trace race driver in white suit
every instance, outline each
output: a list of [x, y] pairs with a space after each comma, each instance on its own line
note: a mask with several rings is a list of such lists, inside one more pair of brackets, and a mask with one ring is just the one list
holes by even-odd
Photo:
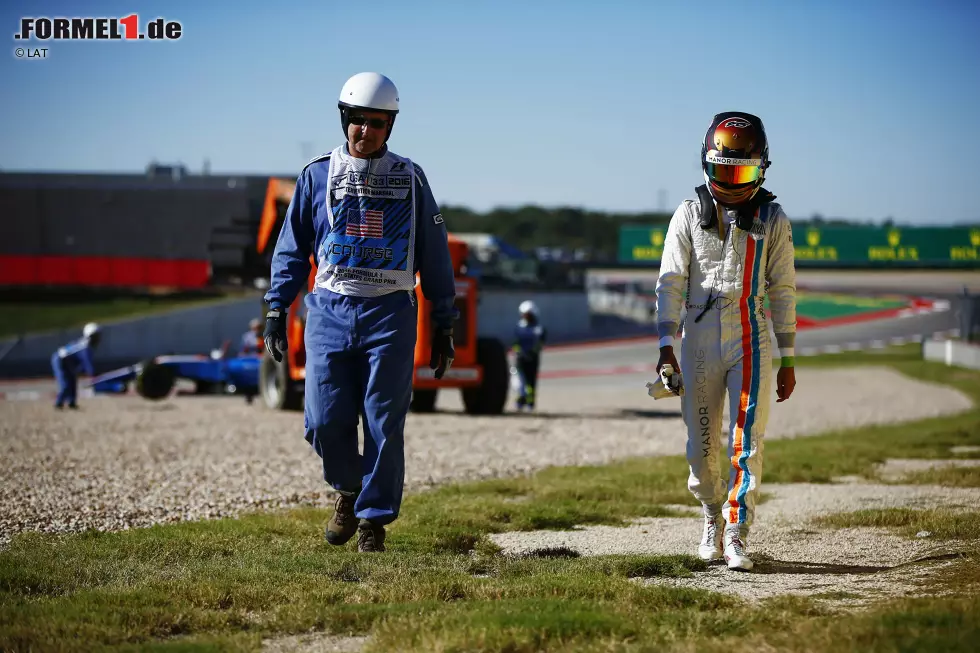
[[[762, 468], [763, 443], [770, 408], [771, 344], [764, 300], [768, 293], [772, 326], [779, 351], [780, 367], [776, 377], [778, 402], [788, 399], [795, 388], [794, 345], [796, 326], [796, 296], [794, 252], [790, 222], [773, 195], [761, 186], [769, 164], [767, 136], [760, 118], [744, 112], [726, 112], [715, 115], [704, 138], [701, 155], [705, 184], [697, 188], [697, 199], [684, 200], [672, 217], [666, 236], [657, 289], [660, 354], [657, 370], [667, 363], [678, 369], [673, 347], [683, 306], [688, 309], [683, 335], [680, 367], [685, 387], [681, 408], [688, 434], [689, 489], [702, 504], [705, 522], [698, 554], [707, 561], [724, 558], [731, 570], [750, 570], [754, 564], [747, 554], [748, 533], [753, 521]], [[720, 444], [726, 389], [729, 401], [728, 450], [731, 465], [726, 489], [720, 470]]]

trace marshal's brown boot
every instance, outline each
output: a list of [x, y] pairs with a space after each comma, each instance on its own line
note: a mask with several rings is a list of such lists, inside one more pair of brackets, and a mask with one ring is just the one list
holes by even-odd
[[340, 493], [335, 505], [335, 511], [326, 527], [325, 537], [330, 545], [342, 545], [349, 541], [357, 531], [358, 521], [354, 513], [354, 508], [357, 497], [357, 493]]
[[378, 552], [384, 552], [385, 548], [384, 544], [386, 535], [384, 526], [377, 524], [373, 524], [365, 520], [361, 520], [358, 529], [358, 542], [357, 540], [358, 551], [363, 553]]

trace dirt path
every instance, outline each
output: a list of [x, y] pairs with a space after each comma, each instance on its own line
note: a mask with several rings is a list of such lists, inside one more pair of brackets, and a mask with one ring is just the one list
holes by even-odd
[[[899, 596], [916, 593], [916, 585], [975, 543], [939, 541], [926, 532], [911, 540], [877, 528], [832, 528], [816, 526], [810, 522], [815, 516], [873, 508], [928, 508], [943, 507], [971, 511], [980, 499], [979, 488], [949, 488], [933, 486], [843, 483], [839, 484], [763, 484], [764, 492], [772, 497], [757, 508], [756, 519], [748, 544], [756, 566], [752, 573], [731, 572], [720, 562], [689, 579], [653, 579], [646, 582], [730, 592], [752, 600], [787, 594], [809, 595], [843, 605], [860, 604], [886, 596]], [[572, 531], [545, 531], [491, 535], [507, 554], [521, 554], [544, 548], [567, 547], [584, 555], [635, 554], [696, 554], [703, 521], [695, 507], [690, 518], [641, 519], [626, 527], [585, 527]]]

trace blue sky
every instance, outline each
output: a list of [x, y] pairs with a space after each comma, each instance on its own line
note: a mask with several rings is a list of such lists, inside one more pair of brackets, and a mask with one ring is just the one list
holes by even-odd
[[[370, 70], [386, 73], [399, 87], [402, 106], [390, 146], [424, 166], [438, 201], [480, 209], [529, 203], [627, 212], [673, 208], [700, 183], [699, 144], [714, 112], [743, 109], [761, 116], [769, 133], [772, 164], [766, 182], [791, 217], [828, 216], [917, 224], [980, 222], [973, 136], [980, 113], [980, 4], [974, 1], [670, 2], [591, 1], [339, 2], [43, 2], [4, 2], [0, 22], [8, 34], [9, 54], [0, 57], [0, 77], [7, 92], [0, 124], [0, 168], [5, 170], [142, 171], [150, 160], [181, 162], [197, 173], [208, 158], [213, 173], [298, 173], [310, 155], [334, 148], [343, 139], [335, 104], [341, 85], [353, 73]], [[141, 25], [158, 16], [183, 23], [183, 36], [178, 42], [45, 42], [25, 45], [49, 48], [46, 59], [16, 59], [14, 35], [21, 16], [124, 16], [138, 12]]]

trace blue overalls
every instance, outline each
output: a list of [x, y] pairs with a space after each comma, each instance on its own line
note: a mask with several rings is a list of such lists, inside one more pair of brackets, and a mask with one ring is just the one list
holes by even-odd
[[546, 338], [546, 329], [536, 322], [532, 324], [522, 317], [515, 328], [514, 341], [512, 348], [516, 355], [516, 367], [520, 383], [517, 394], [516, 402], [518, 410], [524, 407], [533, 410], [535, 406], [537, 379], [539, 371], [541, 351]]
[[[411, 162], [384, 149], [372, 159], [351, 158], [345, 145], [310, 162], [300, 175], [272, 257], [271, 285], [264, 299], [273, 308], [287, 308], [308, 282], [310, 254], [316, 254], [317, 272], [314, 288], [305, 298], [306, 324], [305, 438], [322, 459], [324, 480], [337, 491], [357, 493], [355, 516], [385, 526], [399, 515], [404, 479], [404, 427], [411, 399], [418, 314], [414, 291], [416, 273], [420, 274], [423, 293], [434, 306], [430, 317], [436, 326], [449, 328], [456, 317], [454, 273], [448, 248], [446, 227], [422, 170]], [[363, 418], [364, 450], [359, 454], [357, 426]]]
[[82, 338], [58, 349], [52, 356], [51, 361], [55, 379], [59, 387], [54, 406], [61, 409], [65, 404], [72, 408], [77, 408], [77, 380], [78, 372], [81, 371], [90, 376], [94, 376], [90, 344], [88, 338]]

